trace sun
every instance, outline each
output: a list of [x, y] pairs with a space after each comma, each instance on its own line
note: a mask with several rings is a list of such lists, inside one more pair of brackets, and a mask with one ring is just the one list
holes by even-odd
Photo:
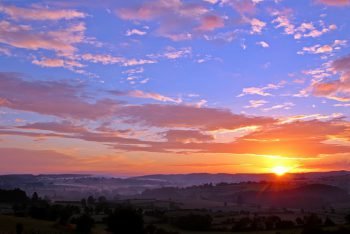
[[272, 168], [272, 172], [276, 174], [277, 176], [281, 176], [285, 175], [288, 171], [289, 172], [290, 169], [288, 167], [282, 166], [276, 166]]

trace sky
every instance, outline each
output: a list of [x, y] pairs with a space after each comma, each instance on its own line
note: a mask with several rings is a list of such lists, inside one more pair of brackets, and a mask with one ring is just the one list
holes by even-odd
[[160, 173], [270, 173], [275, 167], [283, 167], [292, 172], [350, 170], [350, 0], [123, 0], [31, 1], [4, 1], [0, 2], [0, 174], [16, 173], [91, 173], [126, 176]]

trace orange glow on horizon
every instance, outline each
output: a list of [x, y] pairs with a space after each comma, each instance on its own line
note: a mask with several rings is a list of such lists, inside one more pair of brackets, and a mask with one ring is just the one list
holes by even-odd
[[282, 166], [276, 166], [272, 168], [272, 172], [274, 173], [278, 176], [282, 176], [289, 172], [290, 170], [290, 168], [280, 165]]

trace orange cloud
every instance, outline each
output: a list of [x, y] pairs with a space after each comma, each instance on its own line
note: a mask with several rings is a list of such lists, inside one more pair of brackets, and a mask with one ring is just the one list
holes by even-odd
[[337, 80], [322, 80], [313, 84], [312, 89], [313, 94], [317, 96], [327, 97], [327, 98], [343, 102], [350, 102], [350, 56], [347, 56], [340, 59], [336, 60], [332, 63], [331, 67], [336, 73], [340, 74], [340, 78]]
[[0, 171], [3, 173], [27, 173], [50, 172], [62, 172], [75, 169], [71, 165], [75, 165], [76, 161], [73, 157], [50, 150], [31, 150], [15, 148], [0, 148], [0, 154], [2, 155], [0, 159]]
[[183, 143], [200, 142], [206, 142], [214, 140], [214, 137], [211, 135], [205, 134], [199, 131], [193, 130], [169, 130], [164, 133], [165, 138], [170, 142], [179, 142]]
[[[278, 155], [296, 158], [315, 158], [327, 154], [349, 153], [350, 145], [344, 143], [350, 142], [350, 124], [338, 115], [333, 118], [324, 118], [317, 115], [315, 120], [301, 121], [281, 121], [272, 117], [250, 116], [239, 114], [235, 114], [226, 109], [180, 105], [166, 105], [154, 104], [130, 105], [115, 100], [103, 99], [92, 102], [85, 96], [85, 87], [81, 85], [75, 85], [62, 82], [50, 81], [27, 81], [14, 74], [0, 73], [1, 100], [0, 105], [12, 109], [32, 112], [45, 115], [51, 115], [67, 120], [92, 120], [96, 121], [94, 125], [84, 126], [65, 121], [60, 122], [34, 123], [2, 129], [0, 135], [22, 136], [35, 138], [42, 137], [48, 138], [77, 139], [89, 142], [104, 143], [118, 150], [131, 151], [181, 153], [217, 153], [259, 155]], [[147, 133], [158, 137], [152, 138], [145, 138], [132, 132], [98, 126], [104, 118], [111, 118], [121, 121], [124, 126], [140, 126], [149, 129]], [[229, 136], [225, 141], [215, 141], [212, 131], [232, 131], [252, 126], [256, 126], [251, 131], [233, 136]], [[335, 61], [333, 66], [339, 70], [347, 69], [346, 60]], [[155, 98], [162, 97], [151, 95]], [[342, 139], [337, 141], [333, 139]]]

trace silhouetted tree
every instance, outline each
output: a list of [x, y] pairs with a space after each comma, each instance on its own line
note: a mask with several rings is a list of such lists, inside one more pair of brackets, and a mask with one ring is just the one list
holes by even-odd
[[90, 205], [94, 205], [95, 203], [95, 198], [93, 196], [89, 196], [87, 200], [87, 204]]
[[22, 234], [24, 229], [24, 228], [22, 223], [17, 223], [16, 226], [16, 234]]
[[241, 231], [245, 231], [249, 229], [251, 225], [252, 220], [248, 217], [244, 217], [242, 218], [233, 226], [232, 231], [236, 231], [240, 232]]
[[85, 198], [84, 197], [81, 201], [81, 205], [83, 209], [84, 208], [87, 206], [87, 202]]
[[76, 232], [80, 234], [87, 234], [91, 233], [92, 228], [94, 224], [94, 220], [87, 214], [84, 214], [82, 215], [76, 219], [75, 224], [76, 222]]
[[316, 227], [307, 226], [305, 227], [304, 227], [301, 233], [302, 234], [323, 234], [323, 231], [321, 227], [320, 226]]
[[345, 220], [347, 224], [350, 224], [350, 214], [348, 214], [345, 216]]
[[322, 219], [320, 219], [316, 214], [312, 214], [308, 216], [305, 216], [304, 219], [304, 227], [302, 233], [303, 234], [320, 234], [323, 232], [321, 227], [322, 225]]
[[0, 188], [0, 202], [9, 203], [24, 203], [28, 201], [28, 198], [25, 192], [19, 189], [9, 190], [1, 190]]
[[105, 196], [101, 196], [99, 197], [98, 198], [98, 203], [106, 203], [107, 201], [107, 200]]
[[144, 233], [143, 228], [143, 218], [141, 213], [130, 207], [118, 207], [120, 208], [116, 208], [114, 212], [108, 216], [107, 221], [107, 227], [109, 231], [115, 234], [129, 233], [138, 234], [142, 234]]
[[38, 202], [39, 201], [39, 197], [37, 193], [38, 192], [34, 192], [31, 199], [32, 202]]
[[328, 217], [327, 217], [324, 223], [325, 226], [335, 226], [335, 223], [332, 221], [334, 220], [332, 220]]
[[296, 219], [296, 224], [300, 226], [304, 225], [304, 222], [302, 218], [298, 217]]
[[266, 229], [275, 229], [281, 221], [281, 218], [277, 216], [269, 216], [265, 219], [265, 223]]
[[180, 228], [187, 230], [200, 231], [210, 230], [212, 222], [212, 219], [210, 215], [188, 214], [190, 215], [181, 216], [174, 219], [173, 224]]
[[279, 223], [278, 223], [276, 227], [278, 228], [276, 229], [289, 229], [295, 227], [295, 223], [293, 221], [287, 220], [283, 220]]

